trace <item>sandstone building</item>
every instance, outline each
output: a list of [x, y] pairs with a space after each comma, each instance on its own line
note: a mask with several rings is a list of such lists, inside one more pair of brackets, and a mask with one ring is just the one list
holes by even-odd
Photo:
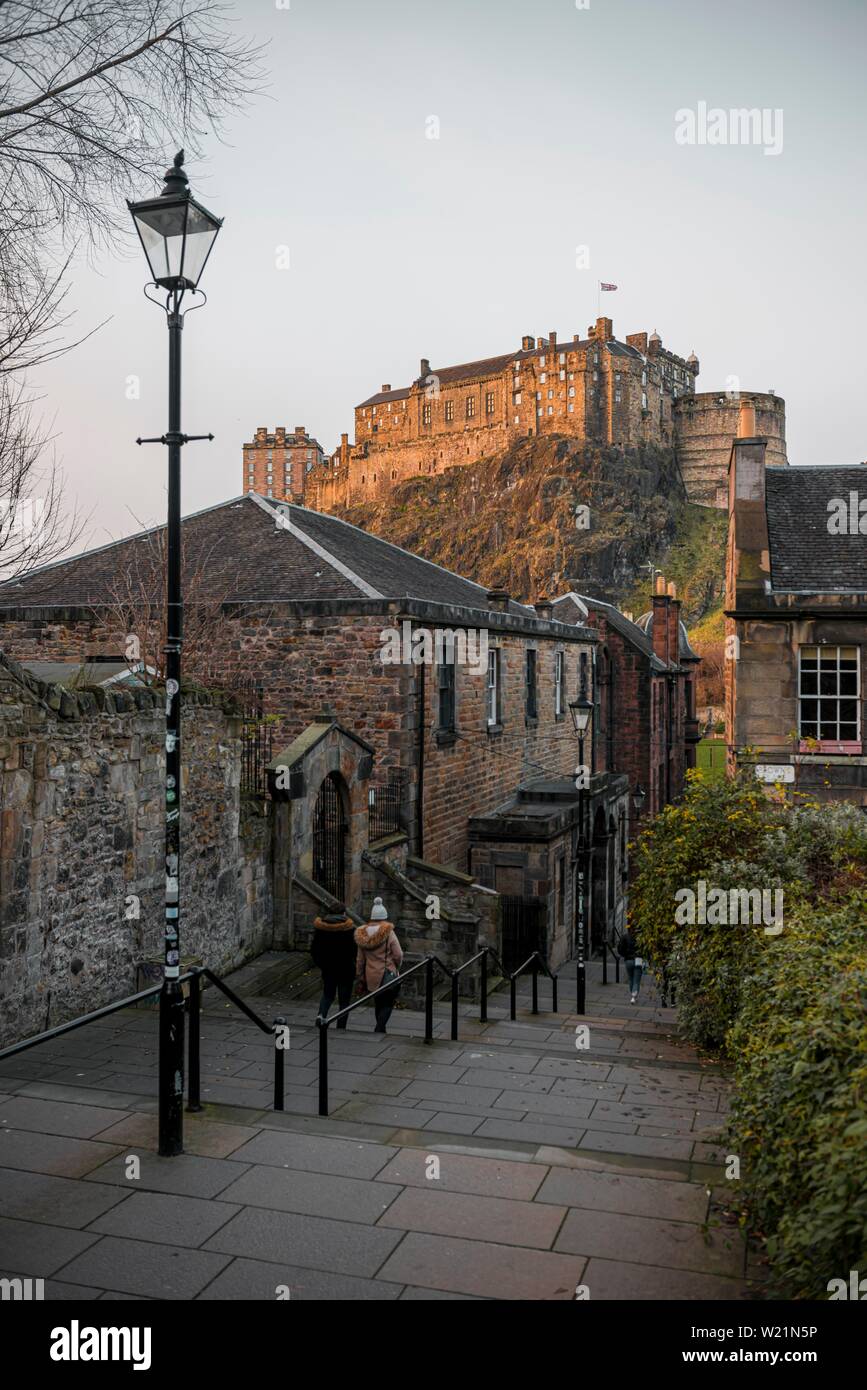
[[818, 800], [849, 800], [867, 810], [867, 756], [865, 752], [865, 663], [867, 659], [867, 466], [782, 467], [768, 463], [768, 439], [747, 428], [731, 449], [726, 597], [726, 734], [730, 769], [745, 765], [770, 785], [779, 784], [789, 793], [806, 792]]
[[302, 503], [305, 495], [307, 475], [315, 468], [322, 465], [325, 455], [321, 445], [307, 433], [303, 425], [296, 425], [292, 432], [287, 432], [284, 426], [278, 426], [272, 435], [265, 426], [257, 428], [253, 439], [243, 445], [243, 492], [256, 492], [265, 497]]

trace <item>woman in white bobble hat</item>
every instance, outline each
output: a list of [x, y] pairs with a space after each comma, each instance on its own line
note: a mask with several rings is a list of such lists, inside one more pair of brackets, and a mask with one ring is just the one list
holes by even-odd
[[[362, 992], [372, 992], [382, 985], [398, 979], [403, 953], [381, 897], [375, 897], [369, 922], [355, 929], [354, 937], [357, 948], [356, 975]], [[400, 985], [396, 983], [393, 989], [378, 996], [374, 1002], [376, 1021], [374, 1032], [384, 1033], [399, 992]]]

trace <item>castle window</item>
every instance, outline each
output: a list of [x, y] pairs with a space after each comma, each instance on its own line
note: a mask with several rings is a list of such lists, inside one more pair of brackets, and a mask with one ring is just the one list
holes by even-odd
[[555, 655], [554, 686], [555, 717], [560, 718], [564, 712], [564, 655], [563, 651], [557, 651]]
[[541, 355], [538, 359], [539, 365], [544, 367], [546, 360], [545, 355]]
[[446, 421], [453, 421], [454, 417], [454, 404], [453, 400], [447, 400], [445, 404], [445, 417]]
[[423, 405], [423, 425], [429, 426], [431, 423], [431, 414], [432, 408], [430, 403], [428, 403]]
[[273, 492], [270, 486], [267, 490], [266, 496], [270, 498], [273, 496]]
[[615, 393], [614, 397], [615, 403], [621, 403], [621, 393], [618, 389]]
[[594, 370], [593, 375], [593, 380], [596, 381], [598, 380], [599, 374], [597, 370]]
[[517, 425], [520, 423], [520, 418], [517, 414], [514, 418], [514, 424]]
[[475, 415], [475, 408], [476, 404], [474, 396], [468, 396], [466, 399], [466, 418], [473, 418]]
[[447, 732], [454, 732], [456, 725], [455, 677], [456, 673], [454, 647], [450, 651], [444, 650], [443, 654], [444, 660], [438, 665], [438, 718], [439, 730]]
[[547, 374], [543, 371], [540, 375], [540, 381], [541, 383], [545, 383], [547, 378]]
[[568, 406], [568, 413], [573, 413], [574, 409], [574, 406], [570, 403]]
[[566, 374], [564, 370], [561, 370], [559, 374], [559, 381], [566, 381]]
[[568, 395], [572, 398], [575, 394], [575, 390], [574, 386], [572, 386], [568, 388]]
[[402, 408], [405, 412], [406, 409], [406, 400], [402, 401]]
[[559, 354], [559, 360], [560, 364], [564, 364], [566, 361], [566, 355], [564, 351]]
[[513, 385], [517, 388], [520, 384], [520, 375], [516, 374], [514, 377]]
[[645, 386], [647, 385], [647, 372], [645, 368], [642, 372], [642, 385]]
[[554, 395], [553, 389], [549, 389], [547, 393], [547, 398], [550, 399], [548, 400], [553, 399]]
[[537, 391], [535, 394], [535, 399], [539, 402], [542, 398], [541, 392]]
[[568, 378], [570, 381], [574, 380], [574, 372], [569, 372], [568, 374]]
[[494, 392], [490, 391], [486, 393], [486, 415], [492, 415], [495, 411], [495, 396]]
[[520, 391], [514, 393], [513, 399], [513, 403], [517, 405], [521, 403], [522, 395]]
[[543, 406], [539, 405], [536, 410], [537, 417], [542, 416], [543, 414]]
[[377, 407], [373, 405], [372, 410], [372, 415], [375, 415], [377, 412]]
[[554, 411], [554, 407], [551, 405], [549, 405], [547, 411], [548, 415], [553, 415]]
[[646, 410], [648, 407], [648, 400], [646, 392], [642, 392], [642, 409]]

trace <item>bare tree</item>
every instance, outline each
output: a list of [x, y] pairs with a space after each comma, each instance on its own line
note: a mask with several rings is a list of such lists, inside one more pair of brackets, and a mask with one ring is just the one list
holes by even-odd
[[[126, 219], [124, 196], [148, 192], [143, 185], [156, 180], [181, 142], [196, 155], [207, 132], [219, 132], [223, 121], [261, 85], [260, 50], [231, 33], [231, 9], [215, 0], [0, 0], [0, 450], [0, 576], [4, 579], [53, 558], [71, 545], [81, 525], [75, 515], [60, 519], [60, 482], [47, 437], [34, 426], [32, 404], [22, 387], [27, 371], [76, 346], [67, 340], [66, 278], [73, 249], [115, 244]], [[38, 510], [40, 526], [30, 521]]]
[[[106, 601], [93, 609], [94, 638], [122, 657], [146, 684], [163, 684], [165, 675], [166, 617], [166, 528], [162, 527], [142, 533], [126, 542], [123, 560], [106, 584]], [[219, 688], [246, 695], [260, 679], [258, 654], [252, 645], [245, 646], [227, 609], [238, 590], [237, 580], [216, 564], [218, 545], [200, 546], [193, 543], [185, 548], [183, 568], [184, 610], [183, 650], [185, 679], [200, 686]], [[218, 583], [214, 574], [218, 569], [221, 576]]]

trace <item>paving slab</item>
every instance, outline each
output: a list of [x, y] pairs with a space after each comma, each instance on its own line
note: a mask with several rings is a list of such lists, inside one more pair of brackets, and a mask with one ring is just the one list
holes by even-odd
[[[389, 1059], [377, 1064], [376, 1075], [399, 1077], [409, 1080], [423, 1080], [450, 1084], [459, 1082], [468, 1075], [466, 1067], [456, 1062], [450, 1064], [446, 1063]], [[439, 1056], [439, 1050], [434, 1055]]]
[[534, 1120], [515, 1121], [488, 1119], [483, 1122], [475, 1133], [479, 1135], [531, 1144], [548, 1144], [560, 1147], [575, 1147], [584, 1129], [538, 1123]]
[[279, 1262], [287, 1260], [302, 1266], [339, 1273], [373, 1277], [403, 1237], [403, 1233], [355, 1222], [265, 1210], [249, 1207], [234, 1216], [206, 1245], [206, 1249], [233, 1255]]
[[581, 1054], [572, 1049], [572, 1056], [563, 1058], [547, 1056], [543, 1056], [538, 1060], [533, 1075], [543, 1075], [572, 1080], [602, 1082], [613, 1080], [610, 1075], [612, 1069], [608, 1064], [583, 1059]]
[[100, 1108], [118, 1109], [128, 1111], [135, 1109], [142, 1096], [129, 1091], [114, 1091], [107, 1087], [92, 1085], [59, 1084], [53, 1080], [49, 1082], [33, 1082], [24, 1086], [17, 1094], [25, 1096], [76, 1104], [91, 1105]]
[[414, 1233], [409, 1233], [379, 1271], [379, 1278], [452, 1292], [504, 1300], [574, 1300], [576, 1286], [580, 1283], [586, 1262], [584, 1258], [512, 1246]]
[[58, 1100], [48, 1100], [19, 1095], [0, 1104], [0, 1127], [79, 1138], [91, 1138], [117, 1119], [117, 1112], [109, 1108], [101, 1108], [80, 1104], [72, 1104]]
[[182, 1247], [103, 1235], [84, 1253], [74, 1258], [62, 1268], [64, 1279], [100, 1288], [147, 1298], [178, 1300], [190, 1300], [203, 1290], [229, 1262], [229, 1256], [217, 1252], [186, 1249]]
[[[184, 1153], [215, 1158], [226, 1157], [259, 1132], [259, 1127], [227, 1123], [184, 1113]], [[158, 1115], [140, 1113], [120, 1119], [98, 1134], [101, 1140], [125, 1146], [136, 1145], [156, 1151], [158, 1146]]]
[[595, 1101], [560, 1095], [540, 1094], [509, 1090], [504, 1090], [494, 1105], [494, 1110], [505, 1109], [528, 1112], [549, 1117], [558, 1117], [552, 1123], [562, 1120], [564, 1125], [571, 1126], [578, 1120], [586, 1120], [594, 1110]]
[[435, 1082], [418, 1080], [409, 1083], [401, 1095], [401, 1100], [436, 1101], [439, 1108], [447, 1104], [449, 1108], [466, 1106], [475, 1109], [492, 1109], [503, 1088], [495, 1083], [489, 1087], [471, 1086], [459, 1084], [451, 1085]]
[[35, 1277], [47, 1277], [57, 1272], [71, 1259], [95, 1243], [98, 1238], [89, 1233], [58, 1226], [14, 1219], [0, 1218], [0, 1248], [3, 1263], [21, 1275]]
[[659, 1301], [731, 1301], [742, 1300], [746, 1294], [746, 1285], [738, 1279], [718, 1277], [714, 1275], [596, 1258], [591, 1258], [582, 1281], [588, 1286], [591, 1301]]
[[[126, 1148], [124, 1152], [86, 1175], [87, 1180], [119, 1186], [131, 1192], [148, 1190], [184, 1196], [208, 1198], [216, 1196], [238, 1176], [233, 1166], [222, 1160], [196, 1156], [186, 1153], [172, 1157], [162, 1157], [147, 1150]], [[140, 1177], [133, 1179], [127, 1177], [127, 1161], [132, 1154], [140, 1159]]]
[[613, 1212], [697, 1223], [705, 1221], [709, 1201], [705, 1189], [694, 1184], [613, 1173], [552, 1167], [536, 1194], [536, 1201], [606, 1212]]
[[85, 1183], [71, 1179], [20, 1170], [2, 1169], [0, 1173], [0, 1216], [67, 1228], [80, 1229], [122, 1200], [125, 1195], [112, 1186]]
[[[511, 1050], [501, 1053], [479, 1048], [465, 1050], [457, 1060], [463, 1065], [474, 1070], [515, 1072], [528, 1073], [534, 1070], [538, 1061], [538, 1056], [532, 1053], [520, 1052]], [[487, 1083], [492, 1085], [496, 1083], [492, 1080]]]
[[117, 1152], [117, 1147], [104, 1143], [61, 1136], [39, 1134], [31, 1131], [0, 1129], [0, 1168], [10, 1168], [71, 1178], [78, 1178], [101, 1166]]
[[540, 1249], [550, 1249], [566, 1213], [566, 1208], [519, 1200], [438, 1190], [432, 1181], [427, 1188], [409, 1188], [394, 1200], [379, 1221], [378, 1226]]
[[[397, 1155], [397, 1148], [369, 1142], [354, 1142], [341, 1138], [333, 1138], [294, 1132], [277, 1132], [268, 1130], [261, 1133], [229, 1156], [231, 1162], [262, 1164], [301, 1170], [316, 1174], [330, 1174], [361, 1178], [372, 1178]], [[229, 1173], [229, 1180], [233, 1181], [238, 1175]]]
[[88, 1229], [103, 1234], [194, 1248], [199, 1247], [239, 1210], [241, 1205], [151, 1192], [132, 1192], [124, 1201], [93, 1221]]
[[287, 1288], [289, 1301], [312, 1301], [327, 1302], [350, 1301], [393, 1301], [401, 1296], [400, 1285], [374, 1279], [305, 1268], [296, 1265], [242, 1258], [234, 1260], [198, 1297], [198, 1301], [222, 1300], [233, 1302], [246, 1300], [277, 1301], [279, 1293], [285, 1300]]
[[336, 1118], [393, 1127], [422, 1128], [426, 1122], [433, 1118], [434, 1108], [416, 1108], [410, 1103], [398, 1106], [366, 1102], [360, 1099], [353, 1099], [333, 1111]]
[[[494, 1157], [479, 1157], [446, 1151], [439, 1153], [432, 1147], [429, 1152], [424, 1149], [404, 1148], [377, 1174], [377, 1181], [400, 1184], [404, 1186], [426, 1188], [436, 1183], [438, 1189], [449, 1191], [525, 1201], [531, 1201], [548, 1173], [546, 1167], [540, 1164], [507, 1161]], [[432, 1180], [429, 1176], [431, 1154], [438, 1158], [438, 1179]]]
[[611, 1133], [588, 1128], [580, 1141], [580, 1148], [588, 1150], [618, 1154], [634, 1154], [640, 1156], [688, 1161], [694, 1148], [693, 1141], [688, 1138], [663, 1138]]
[[571, 1208], [557, 1238], [555, 1249], [634, 1263], [686, 1270], [737, 1278], [744, 1269], [744, 1243], [739, 1233], [732, 1228], [719, 1232], [706, 1233], [695, 1224], [617, 1213]]
[[374, 1224], [399, 1194], [401, 1187], [384, 1182], [257, 1165], [246, 1171], [220, 1195], [220, 1200], [239, 1204], [309, 1215], [334, 1217], [356, 1222]]

